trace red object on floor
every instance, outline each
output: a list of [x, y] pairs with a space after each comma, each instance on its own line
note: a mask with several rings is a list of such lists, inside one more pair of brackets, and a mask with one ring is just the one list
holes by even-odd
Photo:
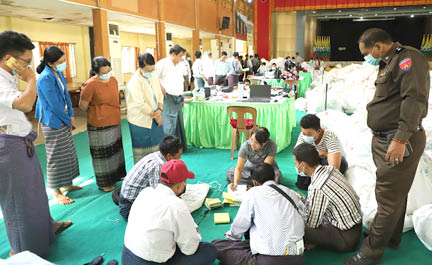
[[[246, 129], [250, 129], [253, 128], [254, 124], [253, 119], [245, 119], [245, 121]], [[230, 124], [233, 128], [237, 128], [237, 119], [231, 118], [230, 119]]]

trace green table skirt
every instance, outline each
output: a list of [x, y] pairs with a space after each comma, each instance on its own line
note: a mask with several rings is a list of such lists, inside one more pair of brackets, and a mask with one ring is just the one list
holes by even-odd
[[[231, 149], [232, 129], [227, 111], [227, 106], [250, 106], [256, 108], [257, 112], [257, 124], [268, 129], [270, 133], [270, 138], [277, 144], [279, 152], [290, 145], [292, 128], [296, 126], [294, 98], [289, 98], [278, 104], [254, 103], [232, 103], [210, 102], [185, 102], [183, 112], [186, 135], [188, 145], [203, 148], [208, 148]], [[242, 143], [245, 139], [244, 133], [241, 133], [240, 143]]]
[[305, 92], [309, 89], [312, 82], [311, 74], [308, 72], [300, 72], [299, 75], [300, 77], [304, 76], [303, 80], [299, 80], [299, 85], [297, 95], [298, 98], [302, 97], [303, 98], [305, 94]]

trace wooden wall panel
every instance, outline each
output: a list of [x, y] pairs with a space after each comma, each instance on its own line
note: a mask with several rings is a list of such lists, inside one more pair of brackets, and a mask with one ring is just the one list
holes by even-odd
[[195, 28], [195, 0], [164, 0], [164, 17], [160, 19], [166, 22], [191, 28]]
[[197, 1], [198, 9], [198, 25], [197, 25], [199, 29], [208, 32], [215, 33], [219, 33], [219, 27], [221, 23], [221, 18], [218, 18], [217, 6], [216, 2], [209, 0], [199, 0]]

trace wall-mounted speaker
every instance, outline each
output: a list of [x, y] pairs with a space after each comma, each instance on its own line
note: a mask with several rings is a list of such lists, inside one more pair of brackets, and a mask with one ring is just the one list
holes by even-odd
[[166, 40], [168, 41], [172, 41], [172, 33], [166, 33]]
[[228, 17], [224, 16], [222, 19], [222, 25], [221, 30], [226, 29], [230, 28], [229, 27], [230, 21], [230, 17]]

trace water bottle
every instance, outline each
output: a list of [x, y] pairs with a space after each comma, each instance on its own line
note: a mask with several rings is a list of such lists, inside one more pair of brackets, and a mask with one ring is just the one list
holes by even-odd
[[241, 99], [243, 98], [244, 88], [244, 84], [238, 83], [238, 98]]

